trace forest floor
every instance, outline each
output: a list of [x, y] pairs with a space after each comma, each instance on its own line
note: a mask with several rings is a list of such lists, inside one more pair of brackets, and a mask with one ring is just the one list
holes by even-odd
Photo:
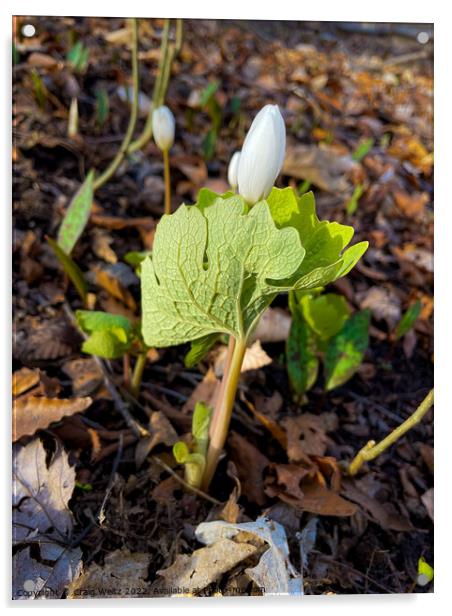
[[[130, 75], [130, 53], [124, 19], [24, 17], [19, 24], [33, 23], [36, 36], [18, 41], [13, 72], [13, 248], [15, 413], [27, 411], [17, 442], [24, 449], [40, 439], [48, 456], [59, 455], [74, 492], [68, 494], [71, 532], [55, 558], [41, 541], [18, 540], [13, 550], [17, 587], [32, 576], [52, 579], [59, 596], [88, 596], [90, 589], [115, 587], [119, 578], [130, 596], [164, 595], [177, 578], [171, 565], [190, 562], [192, 551], [204, 549], [193, 532], [201, 522], [221, 519], [237, 524], [264, 516], [284, 526], [294, 570], [302, 571], [305, 594], [432, 592], [432, 585], [416, 585], [419, 557], [433, 565], [433, 412], [396, 444], [351, 478], [342, 469], [368, 440], [380, 440], [412, 413], [433, 385], [433, 40], [421, 46], [415, 35], [428, 27], [381, 26], [369, 32], [357, 24], [185, 20], [182, 49], [173, 66], [166, 102], [176, 116], [176, 141], [171, 153], [173, 211], [181, 202], [192, 203], [203, 185], [219, 193], [227, 190], [227, 166], [257, 111], [268, 102], [280, 105], [288, 133], [287, 159], [278, 185], [314, 190], [320, 217], [355, 226], [355, 241], [367, 239], [371, 247], [350, 275], [331, 286], [333, 291], [344, 296], [352, 309], [371, 309], [370, 345], [358, 372], [343, 386], [326, 393], [321, 377], [300, 404], [294, 401], [287, 374], [284, 342], [290, 317], [285, 296], [275, 303], [284, 331], [260, 338], [268, 363], [244, 372], [225, 453], [211, 486], [210, 499], [185, 490], [170, 449], [176, 437], [189, 432], [194, 400], [211, 398], [216, 384], [221, 346], [193, 370], [183, 367], [188, 346], [151, 351], [137, 402], [124, 397], [135, 420], [148, 429], [150, 435], [138, 439], [119, 411], [116, 393], [123, 397], [123, 361], [109, 361], [109, 390], [97, 362], [80, 351], [82, 337], [69, 318], [82, 304], [47, 243], [46, 236], [55, 237], [66, 207], [90, 168], [104, 169], [114, 156], [127, 128], [129, 108], [125, 91]], [[88, 280], [94, 308], [138, 318], [140, 304], [139, 279], [123, 257], [130, 251], [150, 250], [163, 205], [164, 187], [161, 154], [152, 140], [123, 163], [114, 177], [96, 193], [90, 220], [72, 255]], [[157, 69], [163, 20], [140, 21], [140, 128], [143, 124]], [[197, 594], [261, 594], [244, 571], [263, 553], [260, 549], [212, 576]], [[64, 59], [77, 39], [89, 48], [89, 65], [83, 75], [73, 73]], [[403, 314], [418, 299], [423, 306], [418, 320], [404, 336], [395, 341], [394, 331]], [[75, 91], [79, 95], [79, 135], [67, 137], [68, 110]], [[68, 554], [73, 571], [84, 571], [68, 590]], [[55, 400], [71, 401], [52, 424]], [[101, 110], [98, 91], [107, 92], [109, 108]]]

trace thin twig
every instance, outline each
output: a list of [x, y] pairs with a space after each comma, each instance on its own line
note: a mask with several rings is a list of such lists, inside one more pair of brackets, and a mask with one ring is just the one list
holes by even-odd
[[361, 449], [349, 465], [348, 469], [349, 475], [355, 475], [360, 469], [364, 462], [369, 461], [377, 457], [390, 446], [394, 443], [409, 430], [422, 420], [424, 416], [433, 404], [434, 398], [434, 390], [432, 389], [427, 395], [414, 412], [400, 425], [396, 428], [386, 437], [378, 443], [371, 440]]
[[159, 465], [172, 475], [177, 481], [183, 485], [186, 489], [195, 493], [199, 496], [217, 505], [221, 505], [222, 503], [213, 497], [201, 490], [189, 484], [164, 462], [157, 456], [152, 456], [151, 459], [155, 461]]
[[119, 444], [117, 453], [113, 462], [112, 468], [108, 485], [105, 494], [104, 498], [102, 502], [97, 516], [96, 516], [99, 523], [102, 527], [102, 524], [105, 519], [104, 509], [107, 501], [113, 488], [115, 481], [115, 477], [123, 451], [123, 437], [121, 433], [119, 440]]

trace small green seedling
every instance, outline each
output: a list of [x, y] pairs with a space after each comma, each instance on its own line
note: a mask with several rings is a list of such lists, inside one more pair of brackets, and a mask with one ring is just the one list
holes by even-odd
[[185, 477], [186, 481], [190, 486], [199, 487], [201, 484], [206, 464], [206, 458], [208, 445], [209, 427], [212, 413], [212, 409], [201, 402], [197, 402], [195, 407], [192, 419], [192, 437], [193, 441], [190, 448], [184, 441], [179, 441], [174, 444], [173, 449], [173, 454], [177, 462], [185, 466]]
[[303, 400], [304, 395], [317, 381], [321, 358], [324, 366], [325, 389], [330, 390], [341, 385], [351, 378], [360, 365], [368, 345], [370, 314], [368, 310], [352, 313], [344, 297], [334, 293], [320, 294], [321, 289], [307, 292], [294, 292], [290, 294], [289, 305], [292, 315], [292, 323], [286, 347], [288, 376], [296, 399]]

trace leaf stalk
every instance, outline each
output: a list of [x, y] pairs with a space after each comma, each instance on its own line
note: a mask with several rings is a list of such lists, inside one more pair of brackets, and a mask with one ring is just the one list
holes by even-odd
[[246, 339], [235, 339], [231, 336], [230, 351], [232, 348], [232, 355], [229, 370], [227, 364], [225, 367], [220, 391], [211, 426], [210, 440], [207, 455], [206, 466], [203, 479], [203, 490], [207, 490], [217, 467], [221, 452], [224, 446], [228, 432], [243, 361], [246, 349]]

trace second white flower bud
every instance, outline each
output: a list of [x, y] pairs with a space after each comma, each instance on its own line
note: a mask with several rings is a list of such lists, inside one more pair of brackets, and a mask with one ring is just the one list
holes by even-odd
[[167, 106], [161, 106], [153, 111], [152, 120], [152, 127], [154, 139], [157, 145], [162, 151], [169, 150], [172, 146], [174, 142], [175, 130], [175, 119], [173, 114]]
[[232, 156], [229, 163], [228, 170], [228, 180], [229, 184], [233, 190], [236, 190], [238, 186], [238, 169], [240, 158], [240, 152], [236, 151]]

